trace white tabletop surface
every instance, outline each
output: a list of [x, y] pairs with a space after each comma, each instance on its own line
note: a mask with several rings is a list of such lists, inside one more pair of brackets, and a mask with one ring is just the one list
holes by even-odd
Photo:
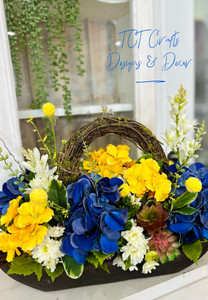
[[136, 279], [114, 283], [84, 287], [52, 292], [43, 292], [21, 284], [12, 279], [0, 270], [0, 299], [3, 300], [67, 300], [71, 299], [88, 300], [117, 300], [121, 299], [132, 300], [136, 299], [147, 300], [152, 300], [178, 289], [182, 288], [192, 283], [208, 276], [208, 252], [199, 261], [198, 266], [194, 265], [178, 273], [167, 275], [148, 278]]

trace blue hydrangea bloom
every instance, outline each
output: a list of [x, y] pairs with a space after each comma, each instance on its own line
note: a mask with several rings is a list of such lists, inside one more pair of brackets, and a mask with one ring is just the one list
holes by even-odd
[[[195, 241], [200, 238], [204, 239], [204, 238], [208, 239], [208, 168], [204, 167], [204, 165], [200, 163], [195, 163], [188, 167], [189, 168], [185, 167], [185, 172], [181, 174], [181, 176], [178, 181], [179, 188], [176, 189], [176, 197], [181, 195], [186, 191], [185, 182], [189, 177], [193, 177], [197, 178], [201, 181], [202, 185], [202, 190], [198, 194], [197, 198], [189, 205], [197, 210], [199, 210], [191, 215], [171, 214], [169, 219], [166, 222], [168, 226], [167, 229], [173, 232], [181, 233], [182, 243], [184, 239], [187, 243], [191, 243]], [[168, 171], [173, 173], [174, 164], [171, 169], [169, 166]], [[177, 170], [175, 167], [175, 173]]]
[[120, 200], [120, 193], [118, 189], [123, 182], [117, 178], [113, 179], [105, 178], [92, 177], [91, 179], [84, 175], [79, 179], [77, 183], [70, 184], [67, 188], [69, 202], [71, 206], [70, 211], [72, 212], [66, 225], [66, 231], [67, 237], [62, 240], [62, 245], [61, 250], [66, 254], [73, 257], [79, 264], [83, 264], [87, 256], [87, 252], [91, 250], [99, 251], [102, 250], [104, 254], [115, 253], [118, 249], [118, 245], [117, 241], [120, 236], [120, 232], [124, 227], [128, 217], [128, 209], [124, 208], [118, 209], [109, 203], [109, 201], [113, 203]]
[[0, 193], [0, 211], [3, 215], [6, 214], [7, 210], [9, 206], [10, 201], [18, 197], [19, 196], [24, 196], [23, 192], [22, 194], [18, 189], [23, 186], [21, 184], [17, 185], [13, 183], [18, 180], [17, 179], [16, 177], [13, 177], [3, 184], [2, 189], [2, 190]]

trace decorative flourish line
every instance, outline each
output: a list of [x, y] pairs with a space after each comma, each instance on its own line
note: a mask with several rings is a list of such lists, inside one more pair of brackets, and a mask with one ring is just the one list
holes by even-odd
[[148, 81], [136, 81], [136, 83], [163, 83], [167, 81], [162, 80], [150, 80]]

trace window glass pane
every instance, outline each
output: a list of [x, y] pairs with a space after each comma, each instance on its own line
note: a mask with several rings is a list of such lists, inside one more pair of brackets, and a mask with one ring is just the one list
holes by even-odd
[[[72, 122], [68, 123], [65, 117], [59, 117], [57, 121], [58, 144], [60, 145], [62, 139], [68, 140], [74, 131], [86, 123], [99, 115], [92, 113], [92, 107], [97, 106], [115, 104], [117, 113], [114, 115], [122, 117], [133, 119], [134, 89], [133, 70], [128, 72], [127, 67], [122, 71], [120, 66], [110, 71], [106, 70], [110, 62], [110, 57], [112, 57], [112, 64], [120, 63], [122, 61], [133, 61], [133, 51], [127, 47], [121, 48], [121, 44], [123, 35], [118, 33], [127, 29], [131, 28], [130, 6], [129, 1], [117, 1], [118, 3], [106, 3], [114, 1], [80, 0], [80, 22], [82, 26], [82, 39], [83, 43], [82, 50], [85, 72], [83, 77], [78, 76], [76, 71], [77, 59], [76, 61], [77, 53], [73, 51], [74, 46], [74, 29], [65, 24], [64, 27], [67, 38], [66, 47], [68, 66], [69, 72], [65, 75], [70, 78], [70, 83], [69, 88], [71, 91], [72, 99], [71, 103], [72, 107], [86, 107], [85, 112], [72, 117]], [[32, 66], [32, 60], [29, 56], [30, 50], [27, 46], [25, 52], [21, 54], [22, 82], [22, 96], [18, 98], [18, 106], [19, 110], [31, 109], [32, 101], [34, 96], [32, 90], [32, 81], [35, 75], [31, 70]], [[45, 24], [41, 24], [43, 38], [41, 42], [45, 54], [44, 61], [46, 65], [47, 85], [46, 89], [49, 94], [49, 101], [53, 103], [58, 108], [63, 107], [62, 89], [56, 92], [50, 87], [52, 83], [49, 71], [51, 67], [48, 55], [48, 43], [49, 36], [46, 30]], [[22, 141], [24, 148], [31, 148], [37, 146], [37, 138], [36, 133], [31, 134], [31, 126], [24, 118], [21, 122]], [[104, 147], [109, 143], [126, 143], [113, 137], [109, 138], [104, 137], [98, 142], [95, 141], [91, 148], [95, 147], [97, 149]], [[44, 129], [46, 121], [36, 117], [35, 123], [41, 130], [42, 135], [45, 135]], [[121, 104], [132, 104], [126, 111], [120, 110]], [[136, 156], [136, 150], [132, 145], [132, 157]], [[108, 58], [110, 54], [115, 52], [119, 53], [113, 55]], [[117, 61], [120, 56], [120, 62]], [[61, 84], [61, 78], [59, 80]]]

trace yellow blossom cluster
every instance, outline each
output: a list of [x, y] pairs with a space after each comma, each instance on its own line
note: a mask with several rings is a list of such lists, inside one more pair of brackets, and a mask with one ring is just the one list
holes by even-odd
[[50, 103], [47, 103], [43, 105], [42, 110], [45, 116], [50, 117], [52, 117], [55, 113], [56, 112], [55, 107], [54, 105]]
[[142, 197], [145, 193], [149, 191], [154, 192], [154, 196], [157, 201], [164, 201], [168, 196], [171, 190], [171, 181], [167, 180], [167, 175], [164, 173], [160, 174], [159, 172], [160, 168], [157, 162], [150, 158], [148, 159], [141, 159], [140, 164], [135, 164], [131, 167], [127, 169], [125, 173], [125, 177], [126, 183], [121, 186], [122, 190], [121, 191], [121, 196], [126, 196], [130, 192], [134, 194], [139, 197]]
[[91, 172], [94, 170], [97, 170], [98, 174], [102, 176], [103, 177], [107, 177], [111, 178], [119, 175], [123, 175], [127, 167], [131, 166], [135, 163], [129, 156], [129, 147], [125, 145], [118, 145], [117, 147], [111, 144], [109, 144], [106, 149], [106, 151], [102, 148], [98, 151], [90, 152], [90, 159], [84, 161], [83, 166], [86, 171]]
[[18, 256], [21, 254], [20, 249], [21, 249], [25, 252], [32, 250], [36, 245], [42, 242], [47, 232], [46, 226], [42, 225], [46, 222], [50, 221], [54, 214], [53, 209], [47, 208], [43, 205], [37, 205], [31, 201], [20, 204], [21, 196], [16, 199], [12, 200], [6, 214], [1, 217], [1, 225], [5, 225], [8, 233], [4, 232], [0, 233], [0, 250], [7, 253], [7, 261], [12, 261], [15, 256], [15, 252]]
[[192, 193], [196, 193], [201, 191], [202, 189], [202, 185], [201, 181], [197, 178], [193, 177], [189, 177], [185, 182], [185, 185], [188, 192]]

